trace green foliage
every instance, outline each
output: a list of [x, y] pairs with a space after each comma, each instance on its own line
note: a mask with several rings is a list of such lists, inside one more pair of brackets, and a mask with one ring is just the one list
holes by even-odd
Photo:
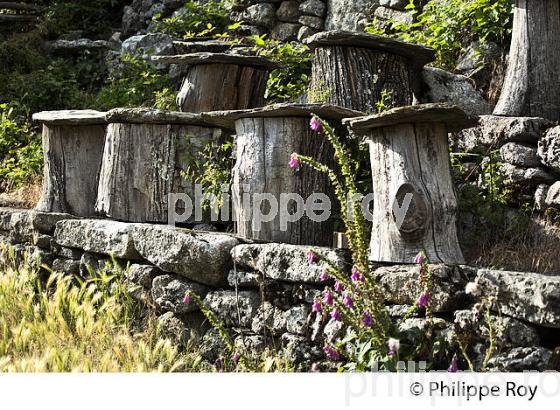
[[413, 10], [416, 14], [416, 21], [411, 24], [391, 22], [386, 26], [380, 26], [376, 20], [365, 30], [373, 34], [388, 35], [409, 42], [433, 47], [437, 53], [436, 65], [445, 69], [453, 69], [462, 51], [473, 41], [491, 41], [504, 45], [508, 44], [511, 33], [513, 3], [509, 0], [430, 0], [419, 13], [414, 0], [410, 0], [407, 10]]
[[72, 31], [83, 31], [86, 37], [93, 37], [106, 34], [110, 31], [111, 27], [115, 27], [120, 23], [122, 16], [122, 2], [118, 0], [44, 0], [39, 2], [43, 7], [42, 17], [40, 21], [39, 30], [45, 35], [50, 38], [55, 38], [65, 33]]
[[221, 34], [231, 28], [231, 22], [229, 15], [235, 2], [226, 0], [220, 1], [211, 0], [206, 2], [193, 0], [189, 0], [179, 12], [174, 17], [163, 18], [159, 15], [155, 16], [156, 23], [154, 31], [159, 32], [186, 39], [197, 37], [206, 37], [217, 34]]
[[19, 188], [22, 185], [41, 173], [43, 164], [42, 149], [40, 138], [34, 133], [27, 119], [27, 115], [17, 115], [17, 107], [6, 104], [0, 104], [0, 180], [8, 182], [9, 187]]
[[252, 36], [248, 38], [248, 41], [253, 44], [253, 51], [261, 56], [266, 57], [281, 64], [283, 67], [272, 71], [269, 77], [265, 96], [269, 101], [276, 102], [282, 102], [293, 101], [306, 92], [311, 68], [311, 55], [307, 46], [297, 43], [284, 43], [277, 41], [268, 39], [264, 36]]
[[202, 202], [203, 208], [217, 210], [224, 205], [225, 198], [224, 194], [229, 192], [229, 187], [231, 183], [231, 171], [233, 164], [233, 141], [229, 140], [224, 142], [210, 142], [200, 150], [191, 158], [188, 159], [189, 166], [183, 174], [184, 178], [197, 184], [201, 185], [204, 193], [209, 195], [209, 199]]
[[118, 69], [113, 73], [108, 82], [100, 91], [96, 101], [96, 106], [102, 109], [106, 110], [117, 107], [127, 107], [150, 106], [158, 105], [159, 106], [169, 105], [171, 82], [169, 76], [152, 67], [145, 59], [131, 55], [123, 55]]

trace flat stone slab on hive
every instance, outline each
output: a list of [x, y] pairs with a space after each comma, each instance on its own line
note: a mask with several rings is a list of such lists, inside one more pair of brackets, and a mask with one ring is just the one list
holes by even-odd
[[273, 70], [281, 67], [280, 64], [262, 57], [237, 55], [224, 53], [197, 52], [196, 53], [162, 56], [152, 56], [152, 62], [192, 66], [196, 65], [217, 64], [228, 64], [253, 67], [268, 70]]
[[33, 114], [32, 119], [34, 121], [49, 125], [93, 125], [106, 124], [105, 115], [107, 113], [94, 110], [60, 110], [58, 111], [45, 111]]
[[173, 41], [173, 43], [175, 50], [178, 54], [188, 54], [200, 52], [222, 53], [234, 48], [247, 47], [247, 46], [243, 44], [224, 41], [216, 40], [207, 40], [203, 41]]
[[204, 113], [197, 113], [175, 112], [146, 108], [116, 108], [108, 112], [105, 117], [108, 123], [123, 123], [146, 124], [170, 124], [187, 125], [207, 127], [214, 127], [219, 128], [223, 127], [224, 123], [220, 118]]
[[223, 111], [218, 111], [203, 113], [202, 116], [215, 121], [225, 128], [231, 129], [235, 129], [235, 121], [245, 118], [267, 118], [290, 117], [309, 117], [314, 114], [324, 119], [342, 120], [344, 118], [349, 118], [363, 116], [363, 112], [353, 110], [337, 106], [325, 104], [302, 104], [280, 103], [254, 109]]
[[372, 49], [400, 55], [410, 59], [413, 64], [424, 65], [435, 60], [435, 50], [429, 47], [422, 46], [387, 37], [365, 33], [352, 32], [341, 30], [335, 30], [333, 31], [321, 32], [307, 38], [304, 42], [312, 49], [324, 46], [343, 46]]
[[365, 132], [371, 129], [409, 123], [433, 122], [442, 122], [446, 124], [449, 132], [456, 131], [466, 128], [478, 125], [478, 119], [467, 115], [458, 107], [440, 103], [434, 103], [432, 104], [425, 104], [402, 107], [398, 107], [379, 114], [375, 114], [363, 117], [344, 120], [343, 122], [351, 127], [354, 132]]

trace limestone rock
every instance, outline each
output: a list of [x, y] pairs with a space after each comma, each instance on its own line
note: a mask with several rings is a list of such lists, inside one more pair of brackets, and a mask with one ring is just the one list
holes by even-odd
[[259, 308], [251, 324], [251, 330], [256, 333], [261, 334], [269, 334], [275, 336], [280, 336], [287, 331], [287, 324], [285, 312], [268, 302], [264, 302]]
[[173, 38], [167, 34], [157, 33], [133, 36], [127, 39], [122, 43], [121, 50], [122, 54], [130, 54], [141, 57], [149, 61], [151, 56], [164, 55], [169, 55], [174, 54]]
[[238, 336], [234, 341], [234, 345], [237, 351], [244, 352], [254, 357], [259, 357], [265, 350], [267, 346], [266, 339], [261, 335], [251, 335], [247, 336]]
[[221, 338], [217, 330], [211, 327], [204, 335], [200, 344], [200, 353], [202, 357], [211, 362], [216, 362], [220, 357], [229, 356], [227, 348], [225, 342]]
[[133, 283], [141, 285], [147, 289], [151, 289], [153, 281], [155, 277], [164, 274], [159, 269], [151, 265], [132, 264], [125, 272], [126, 279]]
[[309, 37], [317, 33], [317, 30], [313, 29], [307, 26], [303, 26], [299, 29], [298, 33], [297, 38], [298, 41], [302, 42]]
[[246, 328], [250, 328], [254, 318], [257, 314], [261, 302], [259, 293], [254, 291], [239, 291], [236, 295], [236, 291], [222, 290], [220, 291], [214, 291], [209, 293], [204, 300], [204, 304], [209, 308], [223, 321], [226, 326], [238, 326]]
[[[534, 328], [518, 320], [505, 316], [490, 315], [490, 320], [494, 334], [499, 346], [504, 347], [527, 347], [539, 345], [540, 339], [538, 333]], [[458, 331], [462, 333], [465, 332], [483, 341], [488, 341], [489, 337], [488, 324], [484, 312], [476, 312], [472, 310], [460, 310], [455, 312], [455, 317], [454, 322]]]
[[518, 347], [492, 358], [489, 362], [489, 367], [502, 372], [512, 372], [535, 371], [544, 372], [542, 371], [551, 370], [551, 364], [552, 352], [548, 349], [541, 347]]
[[182, 321], [172, 312], [167, 312], [157, 318], [160, 332], [162, 337], [169, 339], [176, 344], [183, 344], [187, 342], [189, 337], [188, 329], [184, 325]]
[[557, 182], [556, 182], [548, 189], [545, 201], [545, 205], [549, 207], [551, 207], [560, 208], [560, 181], [559, 181]]
[[556, 126], [556, 127], [549, 129], [543, 137], [539, 140], [538, 149], [538, 154], [543, 163], [557, 172], [560, 172], [560, 126]]
[[229, 286], [235, 288], [236, 286], [241, 287], [259, 287], [263, 281], [262, 274], [255, 272], [248, 272], [231, 269], [229, 273], [227, 279]]
[[453, 74], [441, 69], [430, 67], [425, 67], [422, 72], [422, 77], [426, 88], [425, 99], [429, 102], [445, 102], [456, 106], [460, 108], [468, 114], [477, 115], [489, 114], [492, 110], [490, 105], [474, 87], [470, 80], [464, 76]]
[[374, 13], [375, 18], [380, 22], [395, 23], [401, 24], [410, 25], [414, 22], [414, 14], [407, 11], [403, 11], [392, 8], [381, 6], [376, 9]]
[[286, 1], [283, 1], [278, 9], [276, 13], [277, 18], [282, 22], [291, 22], [293, 23], [298, 21], [299, 15], [299, 3], [294, 0], [290, 0]]
[[276, 22], [276, 8], [273, 4], [267, 3], [259, 3], [251, 5], [247, 8], [243, 14], [243, 20], [247, 23], [268, 28], [270, 29], [273, 28]]
[[61, 273], [65, 275], [80, 275], [80, 262], [75, 260], [62, 258], [58, 258], [53, 261], [52, 266], [53, 271]]
[[231, 254], [236, 264], [253, 269], [263, 274], [265, 278], [293, 282], [316, 283], [324, 283], [320, 278], [321, 271], [324, 267], [319, 263], [309, 265], [307, 258], [308, 251], [312, 250], [322, 255], [326, 258], [335, 266], [341, 269], [349, 269], [347, 252], [337, 249], [271, 243], [269, 244], [246, 244], [237, 246], [232, 250]]
[[303, 15], [298, 20], [302, 25], [310, 27], [317, 30], [322, 30], [324, 27], [324, 21], [321, 17]]
[[490, 41], [483, 42], [475, 41], [469, 45], [469, 46], [462, 54], [459, 58], [456, 69], [461, 72], [467, 72], [478, 69], [488, 61], [499, 61], [501, 54], [501, 49], [497, 44]]
[[404, 10], [407, 5], [409, 4], [409, 0], [380, 0], [379, 3], [382, 6], [391, 8], [397, 10]]
[[524, 185], [535, 186], [542, 183], [549, 183], [554, 181], [554, 177], [543, 168], [525, 168], [507, 163], [499, 164], [499, 169], [505, 178], [504, 183], [512, 185]]
[[299, 305], [301, 306], [296, 306], [290, 309], [284, 313], [286, 324], [287, 331], [291, 333], [301, 335], [305, 335], [309, 328], [309, 317], [311, 310], [309, 305]]
[[140, 255], [153, 264], [164, 271], [179, 274], [191, 280], [204, 284], [215, 286], [225, 283], [228, 272], [231, 266], [230, 250], [238, 244], [238, 240], [226, 234], [201, 233], [165, 226], [142, 224], [136, 226], [133, 232], [134, 244]]
[[[434, 288], [431, 296], [432, 310], [435, 312], [447, 312], [455, 310], [468, 304], [469, 298], [465, 292], [465, 287], [468, 282], [474, 279], [475, 275], [475, 270], [466, 267], [462, 267], [441, 265], [430, 265], [429, 268], [433, 275], [434, 279]], [[397, 265], [395, 266], [382, 267], [374, 271], [373, 275], [383, 290], [386, 298], [388, 302], [396, 304], [414, 304], [422, 291], [419, 285], [419, 267], [414, 265]]]
[[323, 1], [319, 0], [306, 0], [299, 5], [299, 10], [302, 14], [320, 17], [324, 17], [326, 13], [326, 5]]
[[508, 142], [521, 142], [528, 143], [532, 145], [537, 144], [545, 129], [549, 127], [552, 123], [546, 119], [535, 117], [505, 117], [490, 115], [484, 115], [480, 117], [479, 126], [467, 129], [457, 134], [453, 139], [460, 150], [469, 151], [485, 148], [500, 146]]
[[209, 290], [203, 285], [189, 281], [177, 275], [162, 275], [156, 276], [153, 280], [151, 293], [157, 310], [162, 312], [169, 311], [173, 312], [177, 314], [182, 314], [196, 311], [200, 309], [196, 303], [191, 301], [188, 305], [182, 302], [186, 292], [191, 292], [203, 299]]
[[511, 142], [504, 145], [500, 148], [500, 155], [503, 161], [513, 165], [524, 167], [539, 167], [540, 163], [539, 159], [537, 155], [537, 149], [533, 147], [522, 145], [518, 143]]
[[560, 277], [546, 276], [541, 274], [525, 272], [512, 272], [480, 269], [478, 272], [476, 281], [484, 297], [494, 297], [496, 301], [493, 305], [493, 309], [498, 311], [505, 315], [541, 326], [553, 328], [560, 328]]
[[[539, 211], [545, 210], [547, 206], [546, 202], [547, 196], [550, 186], [546, 184], [541, 184], [539, 185], [538, 185], [535, 191], [534, 197], [534, 201], [535, 209]], [[560, 206], [560, 201], [559, 204]]]
[[323, 354], [321, 350], [316, 346], [308, 341], [305, 337], [291, 334], [289, 333], [282, 334], [281, 340], [284, 352], [288, 360], [296, 364], [304, 362], [309, 362], [321, 358]]
[[293, 41], [297, 39], [297, 36], [300, 29], [301, 25], [292, 23], [280, 23], [274, 27], [271, 33], [272, 38], [277, 40], [286, 42], [287, 41]]
[[325, 25], [327, 30], [344, 30], [358, 32], [363, 30], [367, 24], [369, 24], [373, 18], [373, 11], [379, 4], [379, 0], [327, 0], [327, 13]]
[[64, 220], [57, 223], [54, 236], [57, 244], [68, 247], [83, 249], [84, 251], [107, 255], [111, 255], [117, 258], [133, 260], [139, 259], [139, 256], [134, 247], [132, 236], [134, 225], [132, 224], [106, 220], [82, 219], [80, 220]]
[[0, 223], [2, 230], [10, 231], [10, 236], [14, 243], [32, 242], [37, 233], [47, 235], [53, 235], [57, 221], [74, 219], [75, 217], [68, 214], [58, 213], [52, 213], [42, 212], [31, 210], [33, 211], [8, 212], [4, 213], [1, 217], [2, 221]]

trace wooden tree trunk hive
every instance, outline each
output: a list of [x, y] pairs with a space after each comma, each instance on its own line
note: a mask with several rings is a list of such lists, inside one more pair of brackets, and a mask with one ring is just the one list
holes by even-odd
[[315, 34], [305, 41], [314, 50], [315, 56], [313, 62], [309, 97], [311, 102], [323, 102], [369, 113], [378, 112], [377, 103], [384, 102], [392, 107], [405, 106], [415, 103], [415, 96], [419, 86], [422, 66], [435, 59], [435, 51], [430, 48], [411, 44], [395, 39], [363, 33], [355, 33], [343, 31], [332, 31]]
[[[237, 161], [233, 170], [233, 198], [237, 221], [237, 233], [246, 238], [293, 244], [331, 246], [334, 227], [333, 215], [338, 207], [337, 201], [327, 176], [306, 166], [301, 166], [296, 170], [289, 167], [291, 153], [296, 153], [311, 157], [332, 168], [335, 164], [333, 148], [324, 135], [311, 131], [309, 124], [312, 113], [335, 124], [343, 118], [361, 115], [361, 113], [337, 107], [321, 105], [277, 104], [259, 109], [225, 113], [223, 119], [235, 124], [237, 139]], [[322, 222], [312, 221], [307, 214], [294, 221], [287, 221], [284, 228], [281, 220], [287, 216], [282, 214], [281, 209], [276, 212], [268, 199], [274, 200], [282, 208], [281, 194], [297, 194], [307, 202], [310, 195], [319, 193], [325, 194], [331, 202], [331, 218]], [[291, 215], [302, 210], [301, 203], [297, 206], [295, 201], [288, 201], [286, 208]], [[272, 213], [272, 217], [259, 224], [256, 219], [255, 211], [268, 217]], [[258, 195], [269, 196], [263, 202], [255, 201]]]
[[517, 116], [532, 116], [542, 117], [555, 121], [560, 120], [560, 76], [559, 72], [560, 62], [560, 0], [517, 0], [514, 15], [514, 20], [511, 47], [506, 75], [500, 98], [494, 110], [494, 115]]
[[44, 155], [44, 175], [42, 196], [37, 206], [37, 210], [48, 212], [59, 212], [86, 217], [94, 215], [98, 181], [101, 165], [105, 139], [105, 132], [106, 126], [105, 113], [89, 110], [79, 111], [57, 111], [43, 112], [33, 115], [33, 119], [43, 124], [42, 136]]
[[269, 71], [279, 67], [279, 65], [265, 58], [250, 56], [235, 55], [220, 53], [199, 52], [189, 54], [170, 56], [156, 56], [151, 59], [156, 62], [183, 65], [189, 66], [176, 101], [182, 112], [190, 112], [197, 113], [221, 110], [232, 110], [245, 109], [263, 106], [266, 87]]
[[373, 182], [374, 204], [370, 260], [379, 262], [412, 263], [418, 252], [424, 251], [431, 263], [465, 263], [458, 241], [456, 225], [457, 202], [450, 171], [450, 161], [447, 134], [476, 124], [476, 120], [469, 118], [460, 109], [443, 104], [425, 104], [398, 108], [380, 114], [345, 121], [353, 131], [366, 136], [369, 142]]
[[[174, 113], [145, 109], [116, 109], [107, 113], [108, 129], [97, 198], [96, 210], [101, 215], [119, 220], [133, 222], [168, 222], [168, 195], [172, 193], [179, 194], [187, 194], [194, 204], [194, 184], [183, 173], [195, 158], [197, 153], [211, 142], [219, 143], [224, 135], [222, 129], [197, 114]], [[175, 209], [180, 215], [184, 210], [184, 205], [181, 201], [181, 207]]]

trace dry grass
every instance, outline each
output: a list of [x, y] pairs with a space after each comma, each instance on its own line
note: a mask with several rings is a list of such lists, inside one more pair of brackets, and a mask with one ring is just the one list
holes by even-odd
[[41, 196], [42, 190], [42, 177], [37, 177], [23, 187], [16, 190], [6, 192], [0, 194], [0, 206], [7, 207], [29, 209], [35, 208]]
[[524, 271], [555, 275], [560, 275], [560, 225], [549, 220], [541, 219], [531, 220], [527, 227], [516, 232], [497, 237], [481, 242], [471, 250], [468, 262], [477, 266], [503, 270]]

